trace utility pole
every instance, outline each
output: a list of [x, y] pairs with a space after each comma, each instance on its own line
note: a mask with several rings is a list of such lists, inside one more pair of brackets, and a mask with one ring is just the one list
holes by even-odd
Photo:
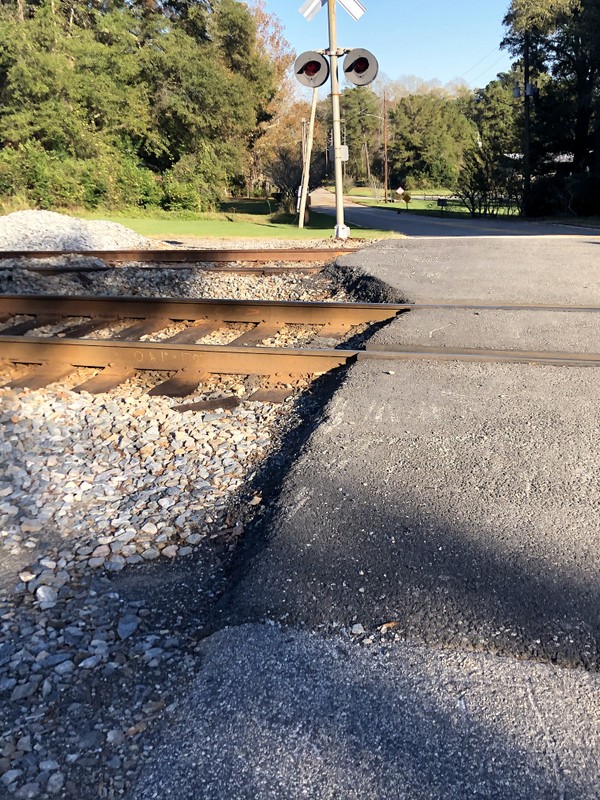
[[[318, 96], [318, 88], [314, 88], [312, 99], [311, 114], [308, 129], [308, 134], [303, 147], [303, 170], [299, 214], [299, 228], [303, 228], [304, 224], [307, 200], [313, 142], [315, 121]], [[305, 120], [302, 121], [304, 126]]]
[[388, 140], [387, 136], [388, 132], [387, 125], [387, 100], [386, 91], [384, 88], [383, 97], [383, 127], [384, 149], [384, 191], [385, 203], [388, 204], [388, 187], [389, 183], [388, 162]]
[[524, 45], [524, 128], [523, 151], [524, 184], [523, 207], [523, 213], [527, 216], [530, 210], [531, 182], [530, 138], [530, 97], [531, 93], [530, 76], [530, 34], [526, 31]]
[[347, 79], [356, 85], [366, 85], [375, 80], [378, 72], [378, 65], [376, 57], [366, 49], [360, 48], [338, 50], [336, 34], [336, 3], [338, 2], [354, 20], [358, 20], [366, 11], [360, 0], [305, 0], [299, 11], [309, 21], [313, 19], [323, 6], [327, 5], [329, 37], [329, 49], [324, 53], [330, 58], [328, 63], [322, 52], [308, 51], [297, 57], [294, 67], [297, 79], [304, 85], [315, 88], [324, 84], [329, 76], [331, 83], [332, 115], [336, 211], [336, 225], [334, 229], [334, 238], [347, 239], [351, 230], [344, 224], [342, 154], [340, 122], [340, 95], [338, 73], [338, 60], [340, 55], [346, 54], [344, 62], [344, 72]]
[[343, 179], [341, 153], [340, 100], [340, 95], [338, 73], [338, 55], [336, 33], [336, 0], [328, 0], [329, 55], [331, 68], [331, 86], [334, 162], [336, 213], [336, 225], [334, 231], [335, 238], [346, 240], [351, 232], [344, 222], [343, 189]]

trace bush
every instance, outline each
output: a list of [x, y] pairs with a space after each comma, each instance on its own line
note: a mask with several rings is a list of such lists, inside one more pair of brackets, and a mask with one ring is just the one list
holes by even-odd
[[343, 194], [349, 194], [350, 190], [355, 187], [355, 181], [351, 176], [347, 175], [343, 178], [342, 185]]
[[563, 177], [555, 176], [543, 176], [538, 178], [533, 182], [528, 196], [527, 209], [529, 216], [550, 216], [568, 212], [569, 198], [566, 183]]
[[142, 166], [132, 155], [108, 151], [92, 159], [79, 159], [47, 152], [39, 143], [32, 141], [16, 148], [8, 147], [0, 150], [0, 201], [6, 203], [19, 196], [21, 204], [41, 209], [82, 207], [91, 210], [101, 207], [111, 209], [161, 207], [170, 211], [209, 211], [216, 208], [225, 191], [226, 179], [220, 166], [211, 163], [206, 153], [202, 158], [186, 156], [161, 176]]
[[162, 191], [156, 177], [151, 171], [136, 164], [133, 159], [109, 152], [102, 156], [92, 159], [78, 159], [47, 152], [38, 142], [29, 142], [16, 148], [4, 148], [0, 153], [0, 196], [5, 204], [17, 197], [30, 206], [45, 209], [82, 207], [93, 209], [98, 207], [117, 208], [125, 206], [150, 206], [160, 204]]
[[192, 182], [188, 182], [176, 179], [173, 175], [169, 174], [163, 179], [163, 188], [162, 207], [168, 210], [179, 210], [201, 211], [201, 199], [196, 186]]
[[583, 216], [600, 214], [600, 193], [598, 188], [600, 185], [600, 174], [592, 172], [585, 172], [587, 173], [573, 175], [568, 178], [566, 187], [569, 197], [569, 201], [567, 210], [572, 213]]

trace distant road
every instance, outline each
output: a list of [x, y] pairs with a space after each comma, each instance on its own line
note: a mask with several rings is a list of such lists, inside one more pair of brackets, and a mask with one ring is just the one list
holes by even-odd
[[[549, 223], [527, 222], [519, 220], [458, 219], [421, 216], [403, 210], [399, 213], [389, 210], [362, 206], [350, 201], [345, 201], [345, 222], [351, 227], [355, 225], [368, 228], [393, 231], [415, 237], [500, 236], [589, 236], [600, 237], [600, 228], [595, 228]], [[311, 194], [311, 210], [335, 216], [335, 199], [332, 193], [319, 188]]]

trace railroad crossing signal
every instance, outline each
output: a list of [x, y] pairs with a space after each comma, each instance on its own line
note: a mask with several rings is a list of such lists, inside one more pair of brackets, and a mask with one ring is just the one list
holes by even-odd
[[[300, 9], [300, 13], [309, 21], [313, 19], [323, 6], [327, 5], [328, 0], [307, 0]], [[366, 9], [359, 0], [337, 0], [347, 13], [356, 21], [365, 13]]]
[[330, 71], [328, 60], [322, 55], [315, 51], [307, 51], [298, 56], [295, 62], [294, 71], [296, 76], [300, 83], [311, 88], [316, 88], [321, 86], [326, 82], [329, 77]]
[[[331, 92], [336, 208], [336, 225], [334, 231], [335, 238], [346, 239], [351, 232], [344, 222], [343, 191], [342, 153], [338, 71], [338, 58], [347, 51], [350, 58], [344, 62], [345, 72], [350, 81], [358, 85], [365, 85], [373, 81], [377, 74], [378, 66], [375, 57], [368, 51], [360, 49], [352, 51], [338, 50], [336, 27], [336, 8], [338, 2], [353, 19], [357, 20], [367, 11], [359, 0], [306, 0], [299, 10], [308, 21], [312, 20], [323, 6], [327, 6], [328, 13], [329, 47], [327, 53], [331, 63], [329, 71], [331, 79]], [[317, 87], [321, 85], [320, 74], [323, 68], [313, 57], [318, 54], [308, 52], [301, 57], [300, 64], [296, 63], [296, 75], [302, 84], [313, 87], [313, 103], [316, 103]]]
[[[364, 86], [374, 81], [378, 73], [378, 63], [376, 58], [370, 51], [360, 48], [356, 48], [348, 52], [344, 60], [343, 69], [345, 75], [348, 80], [358, 86]], [[322, 86], [328, 79], [330, 72], [329, 62], [324, 56], [316, 51], [306, 51], [296, 58], [294, 69], [295, 74], [300, 83], [308, 87], [315, 88]]]
[[343, 66], [343, 70], [346, 78], [356, 85], [363, 86], [368, 84], [376, 79], [378, 72], [378, 63], [376, 57], [369, 51], [361, 48], [357, 48], [352, 50], [346, 55]]

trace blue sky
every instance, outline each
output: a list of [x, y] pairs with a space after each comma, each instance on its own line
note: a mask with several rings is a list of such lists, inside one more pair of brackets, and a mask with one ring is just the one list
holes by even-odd
[[[502, 20], [510, 0], [404, 0], [361, 0], [368, 11], [356, 22], [338, 5], [338, 46], [343, 47], [364, 47], [372, 51], [378, 59], [381, 73], [394, 80], [403, 75], [416, 75], [427, 80], [436, 78], [444, 83], [462, 77], [471, 87], [483, 86], [511, 64], [509, 53], [498, 49], [503, 33]], [[322, 9], [313, 21], [307, 22], [298, 11], [304, 0], [266, 0], [268, 10], [278, 16], [285, 28], [286, 37], [297, 52], [326, 48], [328, 41], [326, 8]]]

